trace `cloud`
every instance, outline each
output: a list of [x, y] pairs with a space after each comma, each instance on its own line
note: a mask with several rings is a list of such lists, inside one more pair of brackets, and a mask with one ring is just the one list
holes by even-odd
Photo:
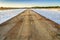
[[56, 0], [0, 0], [0, 6], [11, 6], [15, 7], [18, 6], [18, 7], [23, 6], [54, 6], [52, 5], [56, 6], [54, 5], [60, 5], [60, 1]]

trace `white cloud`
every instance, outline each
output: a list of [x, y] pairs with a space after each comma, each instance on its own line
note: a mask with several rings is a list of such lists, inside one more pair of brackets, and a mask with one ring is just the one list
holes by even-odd
[[33, 4], [29, 4], [19, 3], [10, 3], [12, 2], [8, 3], [3, 2], [5, 3], [1, 2], [0, 3], [0, 7], [28, 7], [35, 6]]

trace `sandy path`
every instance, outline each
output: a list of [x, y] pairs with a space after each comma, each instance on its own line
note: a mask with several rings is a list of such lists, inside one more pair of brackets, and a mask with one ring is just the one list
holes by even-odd
[[[35, 16], [32, 16], [34, 21], [33, 23], [35, 25], [35, 32], [37, 32], [37, 34], [39, 34], [38, 38], [36, 37], [37, 38], [36, 40], [39, 39], [39, 40], [59, 40], [58, 38], [56, 38], [57, 32], [58, 31], [57, 28], [55, 28], [56, 27], [50, 24], [48, 22], [46, 22], [47, 20], [44, 19], [44, 18], [32, 11], [31, 11], [31, 14]], [[41, 20], [39, 20], [40, 18]], [[42, 19], [41, 18], [42, 18]], [[42, 21], [43, 20], [43, 21]], [[49, 21], [50, 22], [50, 21]], [[40, 38], [41, 37], [41, 38]]]
[[[57, 35], [59, 30], [58, 30], [58, 24], [55, 23], [51, 21], [46, 19], [47, 19], [33, 11], [29, 9], [26, 10], [16, 17], [14, 19], [12, 19], [13, 21], [10, 20], [8, 22], [6, 25], [1, 25], [1, 27], [6, 27], [7, 28], [7, 27], [10, 27], [10, 25], [12, 26], [11, 30], [10, 30], [4, 34], [5, 36], [2, 36], [2, 37], [0, 36], [0, 38], [1, 40], [60, 40], [59, 38], [60, 38], [60, 36], [59, 35], [60, 35], [60, 34], [59, 35]], [[12, 22], [12, 24], [14, 24], [14, 26], [13, 25], [11, 25], [11, 23], [10, 22]], [[8, 25], [8, 23], [10, 23], [10, 25]], [[7, 24], [8, 26], [6, 27]], [[4, 31], [2, 31], [4, 33]], [[58, 38], [57, 36], [59, 36]], [[3, 28], [1, 29], [2, 30]], [[15, 21], [13, 22], [13, 21]], [[7, 30], [5, 29], [5, 30]], [[60, 29], [60, 28], [59, 28]], [[3, 34], [2, 34], [3, 35]]]

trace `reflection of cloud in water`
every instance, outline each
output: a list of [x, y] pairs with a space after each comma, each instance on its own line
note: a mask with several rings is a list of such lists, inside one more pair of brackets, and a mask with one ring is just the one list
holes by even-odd
[[59, 24], [60, 24], [60, 11], [55, 11], [44, 9], [46, 10], [40, 9], [32, 9], [41, 15], [45, 16], [45, 17], [50, 19], [54, 21]]
[[26, 9], [12, 9], [10, 10], [0, 10], [0, 24], [8, 20], [17, 15]]

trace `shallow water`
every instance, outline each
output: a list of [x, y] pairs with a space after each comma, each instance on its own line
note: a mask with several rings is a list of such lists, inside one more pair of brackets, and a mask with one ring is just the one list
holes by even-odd
[[26, 9], [13, 9], [9, 10], [0, 10], [0, 24], [1, 24], [6, 21], [19, 14], [25, 10]]
[[31, 9], [43, 16], [51, 20], [56, 22], [56, 23], [60, 24], [60, 11], [57, 10], [57, 11], [44, 9]]
[[[49, 19], [54, 21], [59, 24], [60, 24], [60, 11], [49, 10], [45, 9], [31, 9], [43, 16]], [[13, 9], [9, 10], [0, 10], [0, 24], [1, 24], [6, 21], [12, 18], [13, 17], [14, 17], [24, 11], [26, 9]]]

